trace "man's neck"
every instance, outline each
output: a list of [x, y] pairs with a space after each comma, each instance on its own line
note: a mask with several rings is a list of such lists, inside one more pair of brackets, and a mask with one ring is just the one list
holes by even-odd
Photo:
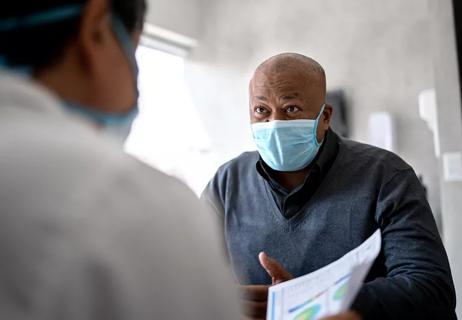
[[273, 171], [271, 174], [276, 181], [287, 190], [290, 192], [299, 186], [304, 182], [310, 171], [309, 167], [306, 168], [298, 171], [290, 172]]

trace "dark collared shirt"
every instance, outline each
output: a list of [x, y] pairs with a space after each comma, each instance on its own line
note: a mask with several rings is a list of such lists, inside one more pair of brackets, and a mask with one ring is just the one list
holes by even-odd
[[336, 134], [329, 130], [325, 137], [322, 145], [316, 157], [310, 165], [309, 171], [303, 183], [291, 191], [289, 191], [277, 182], [274, 178], [274, 171], [260, 158], [256, 165], [258, 173], [269, 183], [274, 200], [285, 219], [289, 219], [297, 214], [300, 210], [310, 199], [315, 192], [332, 165], [337, 155], [338, 151], [339, 138]]

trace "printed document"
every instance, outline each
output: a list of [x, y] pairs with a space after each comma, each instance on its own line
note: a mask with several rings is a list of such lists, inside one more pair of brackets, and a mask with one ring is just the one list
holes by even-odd
[[379, 229], [358, 247], [348, 253], [338, 260], [314, 272], [280, 284], [270, 287], [268, 295], [268, 303], [267, 320], [315, 320], [323, 317], [337, 314], [348, 310], [362, 285], [365, 278], [381, 249], [381, 234]]

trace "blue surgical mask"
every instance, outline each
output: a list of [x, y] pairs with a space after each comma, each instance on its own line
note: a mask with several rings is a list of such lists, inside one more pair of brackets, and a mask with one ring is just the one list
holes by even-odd
[[[131, 68], [133, 76], [133, 85], [136, 91], [136, 99], [133, 105], [127, 113], [112, 113], [97, 111], [91, 107], [82, 105], [76, 102], [70, 101], [65, 101], [64, 104], [70, 111], [86, 118], [101, 127], [101, 129], [122, 142], [126, 139], [130, 131], [132, 123], [138, 113], [138, 99], [139, 95], [137, 82], [138, 74], [138, 68], [135, 55], [135, 49], [132, 43], [129, 33], [121, 20], [117, 15], [112, 15], [111, 20], [113, 32], [126, 56]], [[65, 20], [80, 15], [82, 10], [82, 5], [71, 5], [32, 14], [28, 16], [19, 18], [11, 18], [4, 20], [0, 20], [0, 31], [6, 31], [21, 28], [30, 28], [35, 26]], [[0, 56], [0, 66], [5, 67], [15, 72], [31, 75], [33, 71], [27, 66], [22, 66], [13, 68], [9, 68], [6, 60]]]
[[314, 159], [318, 153], [322, 142], [317, 142], [317, 129], [320, 118], [324, 111], [325, 105], [323, 105], [319, 114], [316, 119], [312, 120], [308, 119], [288, 120], [277, 120], [269, 122], [254, 123], [252, 126], [253, 137], [260, 155], [265, 163], [273, 170], [287, 172], [300, 170], [306, 168]]

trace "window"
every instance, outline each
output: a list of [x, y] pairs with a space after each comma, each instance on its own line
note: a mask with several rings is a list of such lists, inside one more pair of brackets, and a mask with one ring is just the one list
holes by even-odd
[[209, 138], [194, 107], [184, 80], [184, 58], [141, 45], [137, 51], [137, 58], [140, 69], [139, 80], [140, 99], [139, 103], [140, 113], [133, 125], [131, 133], [125, 144], [125, 150], [146, 163], [168, 174], [176, 177], [183, 181], [199, 195], [213, 172], [217, 167], [211, 156]]

